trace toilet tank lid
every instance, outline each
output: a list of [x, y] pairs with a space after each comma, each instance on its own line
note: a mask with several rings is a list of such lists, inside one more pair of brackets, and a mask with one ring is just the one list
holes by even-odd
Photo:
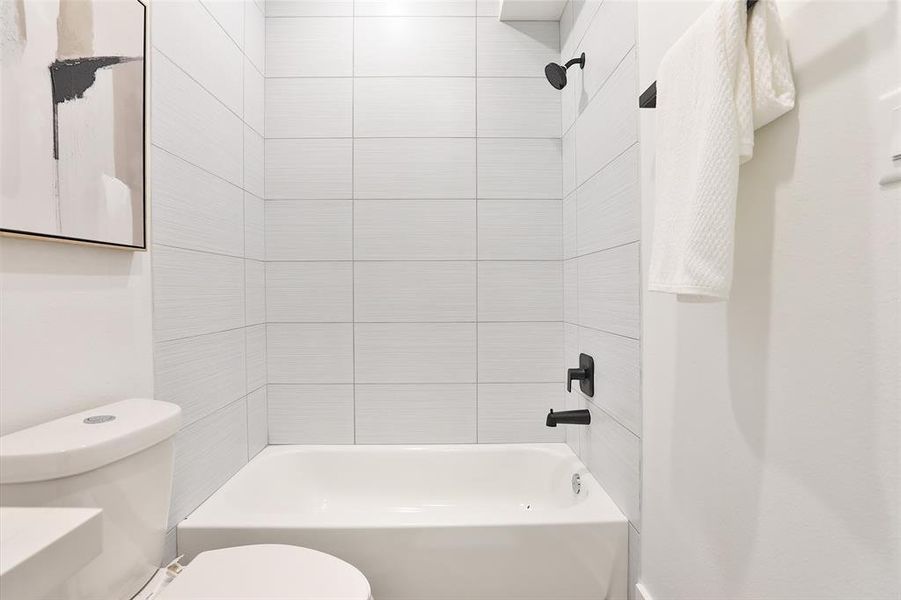
[[48, 480], [80, 474], [112, 463], [148, 448], [174, 435], [180, 424], [180, 406], [171, 403], [147, 399], [126, 399], [41, 424], [0, 437], [0, 484], [21, 483]]

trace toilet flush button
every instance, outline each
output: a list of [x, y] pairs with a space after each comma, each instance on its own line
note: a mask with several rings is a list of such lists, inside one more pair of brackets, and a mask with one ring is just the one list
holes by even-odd
[[88, 425], [99, 424], [109, 422], [115, 420], [116, 417], [113, 415], [97, 415], [95, 416], [88, 417], [83, 420], [83, 424], [90, 424]]

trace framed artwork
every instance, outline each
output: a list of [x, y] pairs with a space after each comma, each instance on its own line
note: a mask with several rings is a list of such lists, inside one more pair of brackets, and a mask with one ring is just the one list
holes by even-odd
[[135, 0], [1, 0], [2, 28], [0, 39], [0, 232], [10, 235], [35, 236], [59, 240], [140, 249], [146, 248], [145, 132], [147, 15], [145, 3]]

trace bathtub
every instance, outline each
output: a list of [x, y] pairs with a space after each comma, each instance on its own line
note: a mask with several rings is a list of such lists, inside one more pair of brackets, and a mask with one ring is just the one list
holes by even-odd
[[[287, 543], [317, 549], [342, 558], [359, 568], [369, 579], [376, 600], [596, 600], [626, 597], [627, 563], [627, 520], [566, 444], [517, 444], [511, 445], [399, 446], [268, 446], [177, 527], [178, 550], [188, 561], [202, 551], [223, 547], [259, 543]], [[573, 483], [573, 476], [578, 474], [580, 486]]]

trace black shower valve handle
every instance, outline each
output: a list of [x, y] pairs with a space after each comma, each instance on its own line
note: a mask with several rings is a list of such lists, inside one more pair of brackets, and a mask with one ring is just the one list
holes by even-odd
[[594, 397], [594, 373], [595, 371], [593, 358], [587, 354], [581, 353], [579, 356], [579, 368], [571, 368], [567, 370], [567, 391], [572, 392], [572, 382], [577, 379], [580, 383], [580, 390], [586, 397]]
[[588, 373], [586, 369], [580, 368], [571, 368], [567, 370], [567, 391], [570, 392], [572, 391], [572, 384], [573, 380], [583, 380], [588, 377]]

